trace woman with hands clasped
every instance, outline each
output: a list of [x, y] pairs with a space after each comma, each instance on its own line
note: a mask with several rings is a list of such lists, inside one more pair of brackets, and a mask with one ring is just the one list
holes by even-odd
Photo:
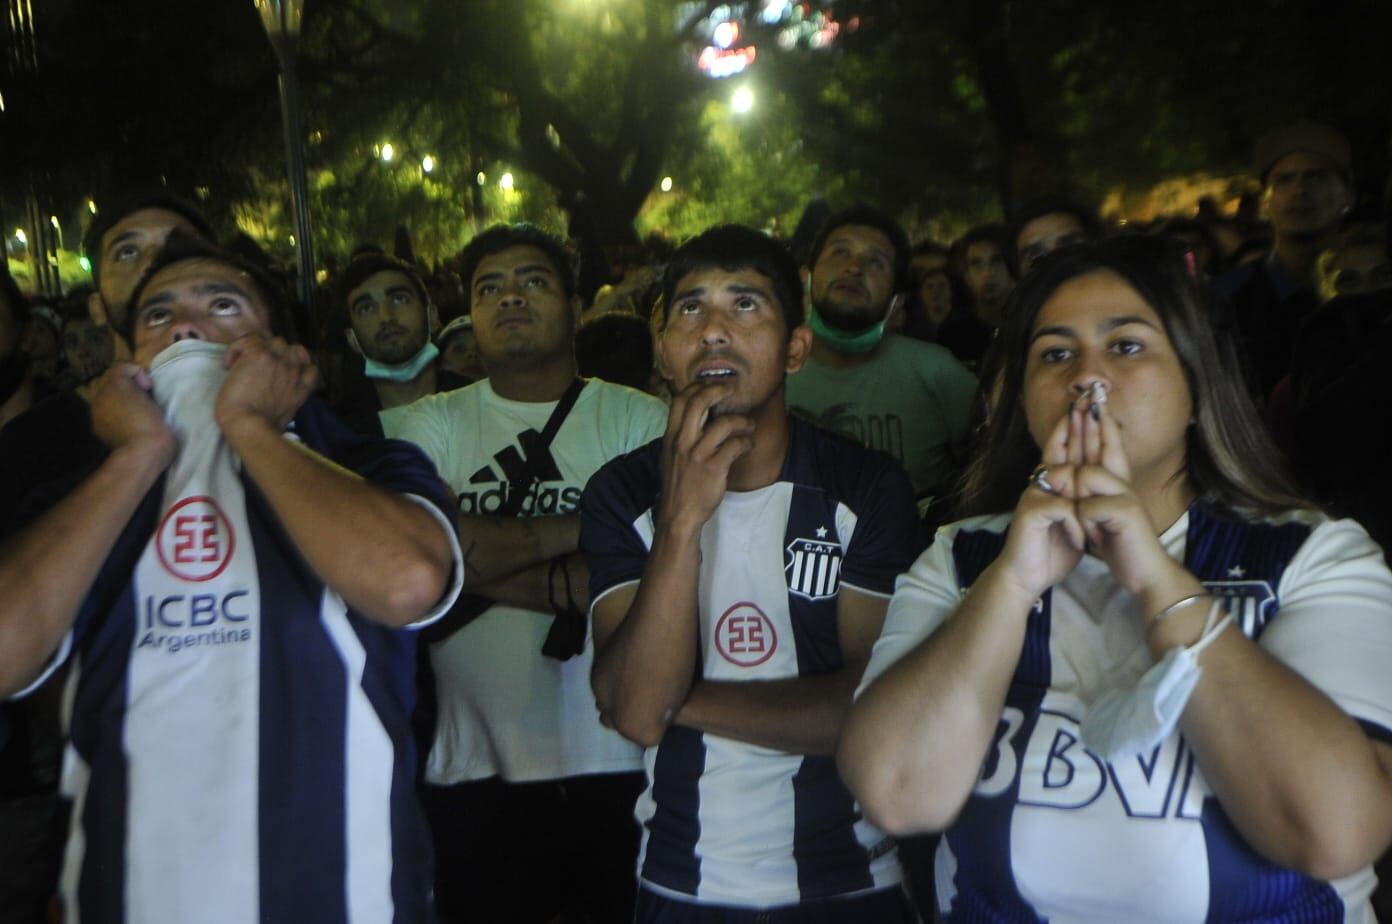
[[1282, 478], [1235, 366], [1220, 355], [1196, 286], [1180, 256], [1163, 240], [1124, 238], [1058, 252], [1020, 282], [1001, 334], [1008, 364], [984, 451], [966, 480], [965, 502], [975, 516], [946, 528], [900, 581], [838, 750], [839, 768], [869, 818], [892, 833], [945, 830], [936, 858], [937, 894], [944, 918], [977, 921], [1371, 921], [1372, 862], [1392, 841], [1392, 582], [1380, 550], [1355, 522], [1329, 520], [1300, 501]]

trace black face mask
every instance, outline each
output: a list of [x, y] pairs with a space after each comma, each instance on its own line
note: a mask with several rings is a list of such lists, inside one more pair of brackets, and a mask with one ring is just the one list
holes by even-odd
[[29, 356], [21, 349], [16, 347], [10, 356], [0, 361], [0, 404], [7, 402], [19, 388], [24, 380], [29, 367]]

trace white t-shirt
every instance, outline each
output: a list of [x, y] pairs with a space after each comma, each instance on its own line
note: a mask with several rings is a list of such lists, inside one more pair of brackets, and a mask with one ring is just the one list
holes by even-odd
[[[1109, 764], [1083, 746], [1079, 730], [1081, 720], [1110, 677], [1130, 683], [1150, 666], [1134, 598], [1115, 582], [1103, 561], [1086, 555], [1072, 574], [1035, 605], [994, 743], [972, 796], [941, 842], [936, 863], [940, 907], [949, 918], [1014, 921], [1027, 914], [1061, 922], [1372, 921], [1368, 899], [1376, 880], [1370, 868], [1330, 884], [1272, 865], [1254, 853], [1232, 827], [1178, 730], [1151, 753]], [[1378, 741], [1392, 738], [1392, 579], [1380, 550], [1356, 523], [1303, 512], [1252, 524], [1234, 522], [1196, 504], [1161, 536], [1163, 546], [1227, 604], [1241, 630], [1331, 698]], [[943, 624], [979, 573], [1000, 551], [1009, 516], [965, 520], [947, 528], [899, 581], [861, 690]]]
[[[496, 776], [519, 782], [642, 769], [641, 748], [600, 725], [589, 677], [593, 658], [593, 638], [588, 632], [583, 653], [564, 662], [542, 656], [541, 649], [554, 620], [553, 614], [496, 605], [463, 629], [431, 647], [439, 714], [434, 743], [426, 767], [427, 782], [444, 785]], [[387, 436], [409, 440], [421, 447], [453, 490], [464, 514], [492, 514], [503, 505], [511, 474], [530, 457], [557, 402], [516, 402], [497, 396], [487, 378], [462, 389], [423, 398], [383, 422]], [[575, 515], [585, 483], [602, 464], [662, 436], [668, 412], [660, 400], [624, 386], [590, 379], [549, 447], [551, 461], [523, 508], [523, 516]]]

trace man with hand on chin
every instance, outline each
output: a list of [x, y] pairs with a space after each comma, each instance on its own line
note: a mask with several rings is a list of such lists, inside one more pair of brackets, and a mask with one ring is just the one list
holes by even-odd
[[92, 402], [93, 427], [110, 451], [93, 474], [0, 552], [0, 689], [11, 696], [32, 688], [69, 656], [76, 670], [64, 788], [76, 801], [61, 891], [70, 916], [107, 922], [427, 921], [430, 913], [428, 841], [413, 795], [414, 761], [409, 725], [415, 640], [400, 629], [422, 625], [444, 612], [458, 593], [463, 575], [449, 501], [428, 461], [410, 446], [356, 439], [309, 399], [317, 375], [304, 348], [282, 341], [285, 296], [261, 271], [186, 239], [173, 236], [133, 293], [125, 331], [136, 362], [115, 364], [98, 383]]
[[725, 226], [707, 231], [678, 250], [663, 275], [664, 322], [657, 345], [658, 366], [676, 390], [664, 437], [601, 468], [582, 497], [581, 547], [589, 562], [595, 646], [593, 687], [604, 720], [645, 748], [649, 787], [636, 811], [644, 829], [637, 921], [913, 921], [892, 842], [862, 818], [830, 759], [854, 687], [882, 623], [888, 596], [913, 549], [912, 494], [894, 461], [789, 416], [784, 398], [785, 377], [803, 366], [812, 338], [803, 324], [797, 267], [779, 244], [748, 228]]
[[916, 495], [926, 501], [946, 493], [958, 471], [957, 445], [967, 432], [976, 380], [943, 346], [885, 334], [888, 320], [899, 310], [909, 283], [909, 243], [902, 229], [889, 217], [867, 206], [854, 206], [830, 217], [811, 250], [809, 273], [811, 351], [804, 365], [788, 379], [788, 401], [796, 413], [895, 458], [907, 471]]

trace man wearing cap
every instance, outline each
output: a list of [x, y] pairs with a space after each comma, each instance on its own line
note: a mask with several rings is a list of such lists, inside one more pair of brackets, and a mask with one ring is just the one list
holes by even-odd
[[371, 252], [358, 255], [349, 264], [336, 284], [336, 304], [345, 317], [345, 336], [349, 347], [363, 359], [363, 374], [371, 387], [352, 388], [337, 409], [344, 420], [356, 431], [381, 437], [386, 421], [416, 399], [467, 385], [466, 381], [437, 367], [440, 351], [431, 338], [438, 328], [437, 314], [422, 280], [409, 263], [384, 254]]
[[1231, 301], [1234, 323], [1246, 361], [1249, 385], [1260, 402], [1289, 370], [1299, 324], [1318, 306], [1316, 259], [1331, 244], [1351, 203], [1350, 146], [1346, 137], [1331, 127], [1314, 123], [1299, 123], [1274, 130], [1258, 140], [1254, 153], [1254, 170], [1263, 183], [1263, 202], [1273, 230], [1274, 245], [1267, 258], [1236, 268], [1215, 281], [1213, 291]]
[[455, 318], [446, 324], [439, 333], [437, 340], [441, 355], [437, 365], [440, 371], [450, 373], [463, 379], [466, 385], [488, 376], [478, 353], [477, 340], [473, 330], [473, 320], [471, 315], [466, 314]]

